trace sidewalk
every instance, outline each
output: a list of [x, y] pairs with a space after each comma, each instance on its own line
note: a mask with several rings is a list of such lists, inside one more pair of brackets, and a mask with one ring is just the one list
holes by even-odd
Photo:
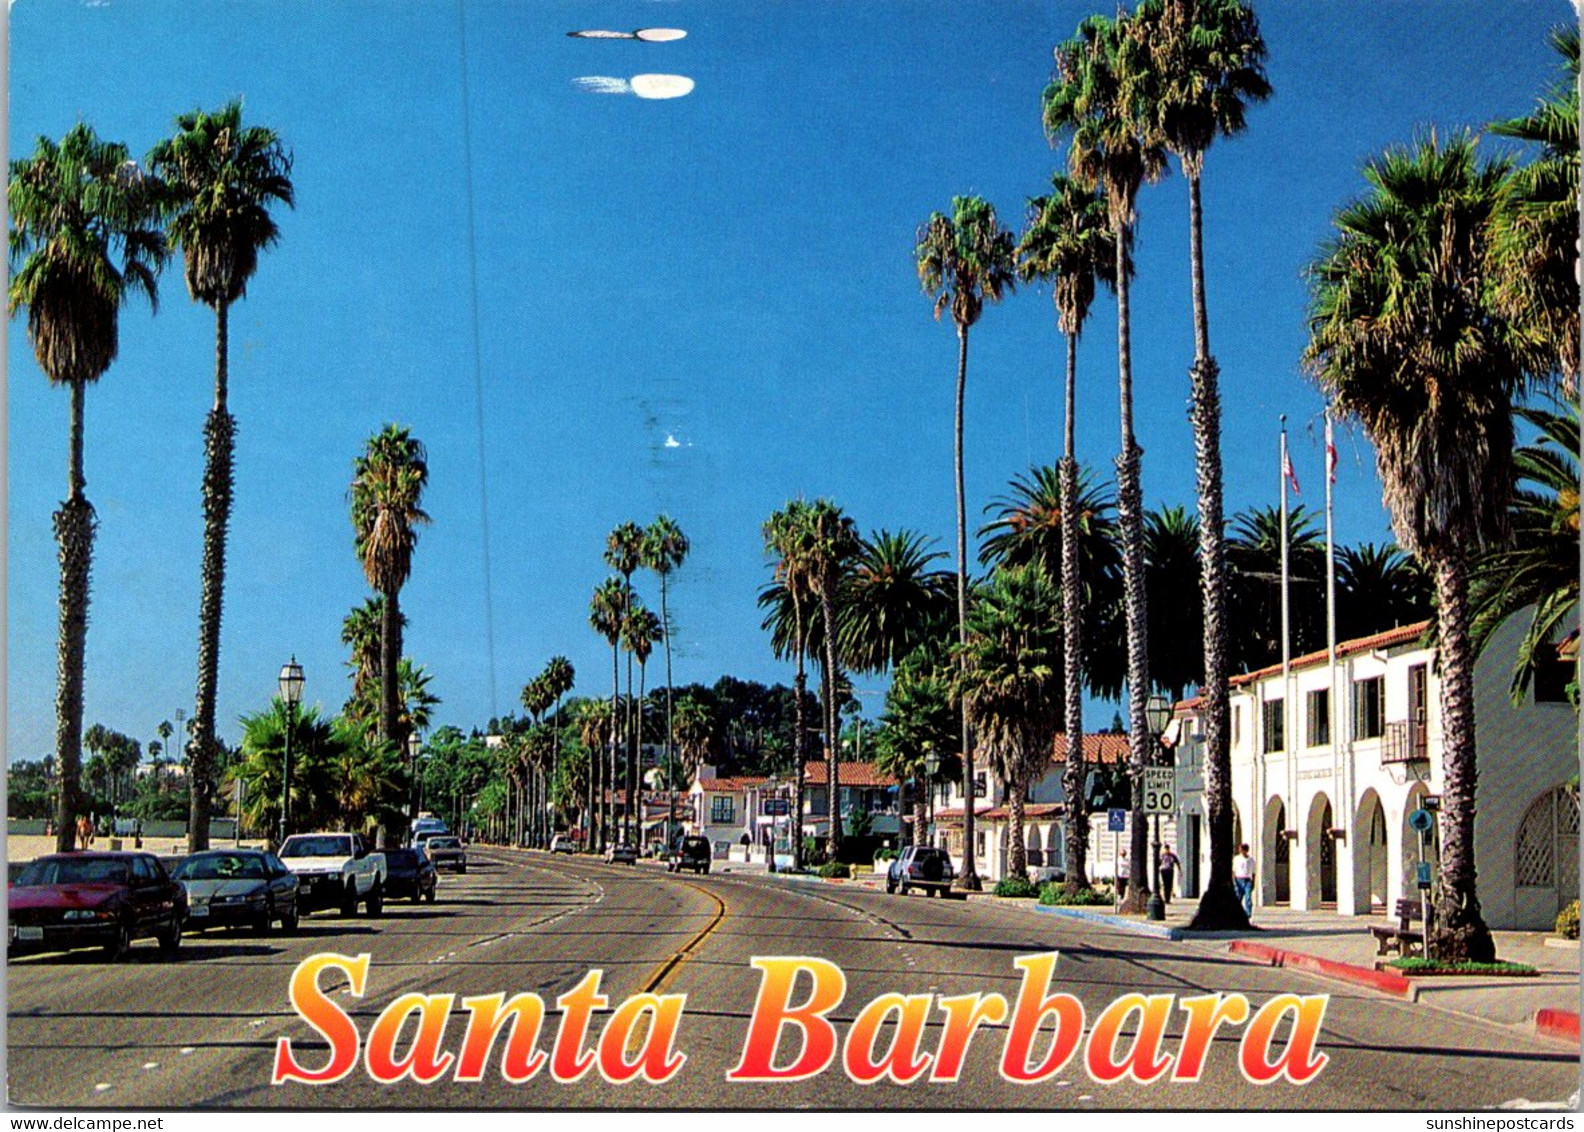
[[[53, 836], [29, 835], [9, 835], [5, 841], [5, 856], [8, 864], [23, 863], [56, 851], [56, 841]], [[162, 857], [186, 855], [187, 847], [186, 837], [174, 838], [161, 837], [157, 838], [144, 838], [141, 850]], [[105, 835], [97, 835], [91, 848], [96, 851], [110, 851], [112, 838]], [[119, 849], [131, 852], [136, 847], [133, 836], [121, 836]], [[259, 848], [263, 844], [256, 839], [243, 837], [242, 844], [243, 848]], [[228, 838], [212, 842], [212, 847], [217, 849], [230, 847], [235, 843]]]

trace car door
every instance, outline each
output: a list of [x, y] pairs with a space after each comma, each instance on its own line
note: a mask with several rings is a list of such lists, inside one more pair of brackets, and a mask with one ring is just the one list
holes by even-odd
[[268, 883], [274, 907], [278, 910], [283, 910], [294, 906], [297, 882], [294, 876], [274, 854], [266, 852], [264, 856], [265, 871], [269, 879]]
[[162, 872], [153, 856], [139, 855], [132, 860], [132, 905], [136, 934], [147, 934], [168, 919], [172, 901], [168, 888], [168, 879], [162, 879]]

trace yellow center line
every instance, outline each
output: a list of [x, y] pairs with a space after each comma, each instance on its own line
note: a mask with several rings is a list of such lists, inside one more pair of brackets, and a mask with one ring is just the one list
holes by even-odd
[[695, 883], [681, 880], [676, 881], [706, 896], [716, 904], [716, 910], [710, 922], [687, 943], [660, 965], [643, 987], [643, 993], [662, 993], [678, 969], [719, 925], [726, 915], [726, 904], [717, 894]]

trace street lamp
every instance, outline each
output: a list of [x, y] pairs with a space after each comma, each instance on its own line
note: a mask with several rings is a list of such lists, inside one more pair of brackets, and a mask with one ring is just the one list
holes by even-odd
[[932, 741], [925, 743], [924, 767], [926, 774], [926, 791], [928, 803], [928, 819], [926, 829], [922, 834], [921, 844], [929, 845], [934, 843], [933, 829], [934, 789], [935, 780], [940, 768], [941, 761]]
[[407, 741], [407, 751], [409, 758], [409, 818], [410, 824], [416, 820], [419, 803], [418, 799], [418, 776], [417, 771], [418, 759], [422, 746], [422, 739], [415, 730], [410, 732]]
[[[1165, 904], [1160, 889], [1160, 814], [1152, 814], [1153, 833], [1151, 871], [1151, 892], [1146, 909], [1147, 920], [1163, 921], [1165, 917]], [[1147, 725], [1157, 744], [1157, 759], [1159, 742], [1170, 722], [1172, 714], [1171, 705], [1164, 696], [1153, 694], [1146, 701], [1145, 712]]]
[[281, 668], [279, 675], [279, 689], [281, 697], [287, 707], [287, 721], [285, 731], [283, 762], [283, 779], [280, 830], [280, 843], [284, 844], [289, 828], [290, 780], [291, 765], [290, 754], [291, 737], [295, 722], [296, 707], [300, 700], [304, 679], [302, 667], [297, 663], [294, 654], [290, 661]]

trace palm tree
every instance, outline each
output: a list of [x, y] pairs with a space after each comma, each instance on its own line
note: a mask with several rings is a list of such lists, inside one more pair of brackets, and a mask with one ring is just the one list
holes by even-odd
[[232, 101], [213, 114], [199, 110], [178, 116], [175, 135], [155, 145], [147, 160], [152, 172], [162, 180], [168, 194], [170, 241], [183, 252], [186, 284], [191, 298], [210, 307], [216, 314], [216, 359], [214, 403], [205, 423], [206, 465], [202, 489], [205, 520], [199, 619], [198, 675], [193, 730], [189, 846], [192, 851], [207, 849], [225, 567], [226, 543], [233, 491], [235, 421], [228, 408], [228, 311], [244, 295], [261, 251], [277, 242], [279, 232], [269, 210], [276, 203], [293, 206], [292, 161], [273, 129], [242, 126], [240, 101]]
[[[552, 745], [550, 777], [554, 782], [560, 776], [561, 740], [561, 700], [573, 689], [575, 681], [575, 669], [567, 657], [558, 655], [551, 658], [542, 674], [542, 678], [554, 698], [556, 714]], [[555, 815], [552, 807], [547, 816], [550, 827], [549, 833], [553, 834], [555, 827]]]
[[1530, 114], [1491, 125], [1488, 132], [1537, 145], [1540, 153], [1534, 161], [1514, 171], [1504, 187], [1502, 205], [1495, 218], [1492, 238], [1497, 305], [1502, 314], [1522, 327], [1532, 346], [1546, 355], [1545, 364], [1561, 372], [1570, 397], [1577, 389], [1580, 344], [1578, 264], [1579, 216], [1579, 29], [1568, 25], [1553, 31], [1550, 42], [1562, 59], [1562, 76]]
[[1433, 613], [1432, 584], [1422, 569], [1391, 543], [1366, 543], [1356, 547], [1338, 548], [1336, 569], [1338, 637], [1343, 640], [1366, 636], [1390, 628], [1407, 625], [1430, 618]]
[[669, 575], [681, 565], [690, 551], [690, 542], [681, 529], [669, 516], [662, 514], [646, 529], [643, 547], [643, 565], [659, 577], [661, 596], [661, 619], [666, 667], [666, 740], [665, 751], [668, 800], [666, 845], [672, 841], [671, 823], [675, 796], [672, 792], [672, 759], [676, 741], [673, 722], [672, 687], [673, 683], [671, 643], [672, 631], [667, 601]]
[[[942, 633], [912, 651], [897, 665], [875, 739], [875, 767], [882, 773], [913, 781], [913, 841], [922, 845], [927, 838], [928, 794], [936, 782], [951, 779], [946, 762], [961, 762], [956, 753], [961, 733], [960, 713], [952, 697], [954, 668]], [[932, 750], [942, 761], [932, 781], [927, 773], [927, 759]], [[949, 633], [949, 623], [940, 622], [940, 628]]]
[[601, 772], [602, 754], [614, 741], [614, 698], [610, 703], [598, 698], [580, 701], [576, 715], [580, 741], [587, 756], [588, 770], [584, 784], [586, 791], [585, 852], [598, 852], [600, 847], [596, 842], [595, 825], [599, 826], [598, 838], [605, 836], [602, 809], [597, 798], [601, 791]]
[[168, 256], [159, 223], [160, 191], [156, 182], [142, 176], [123, 145], [101, 141], [90, 127], [79, 122], [57, 143], [40, 136], [32, 156], [11, 162], [7, 195], [11, 220], [9, 314], [28, 308], [28, 337], [41, 370], [52, 384], [67, 386], [70, 394], [68, 495], [52, 518], [59, 548], [60, 576], [56, 757], [61, 786], [56, 809], [57, 849], [69, 852], [74, 846], [80, 771], [85, 649], [95, 513], [85, 494], [83, 450], [85, 389], [105, 373], [118, 353], [118, 313], [129, 293], [138, 292], [157, 303], [156, 279]]
[[1086, 889], [1087, 813], [1083, 787], [1087, 774], [1083, 764], [1082, 717], [1084, 610], [1079, 544], [1079, 476], [1075, 448], [1077, 344], [1096, 291], [1097, 280], [1114, 289], [1115, 237], [1103, 195], [1058, 172], [1052, 176], [1052, 193], [1029, 200], [1028, 223], [1018, 245], [1018, 273], [1023, 282], [1051, 281], [1059, 329], [1066, 339], [1066, 372], [1064, 388], [1064, 444], [1060, 467], [1059, 501], [1061, 558], [1059, 571], [1062, 595], [1066, 749], [1064, 753], [1064, 791], [1068, 800], [1068, 890]]
[[596, 588], [590, 606], [590, 626], [611, 645], [613, 682], [608, 731], [608, 767], [596, 762], [597, 769], [593, 779], [598, 796], [599, 851], [604, 849], [603, 839], [609, 834], [608, 814], [605, 802], [607, 792], [613, 807], [616, 776], [616, 754], [620, 714], [619, 651], [624, 617], [632, 599], [631, 589], [621, 577], [609, 577]]
[[679, 748], [687, 776], [691, 780], [696, 776], [715, 738], [716, 726], [715, 720], [708, 706], [699, 699], [685, 695], [676, 702], [674, 720]]
[[[1234, 517], [1230, 537], [1226, 539], [1226, 561], [1231, 572], [1232, 615], [1227, 619], [1231, 661], [1238, 671], [1252, 671], [1279, 661], [1282, 654], [1281, 623], [1282, 582], [1281, 549], [1283, 524], [1280, 509], [1266, 506], [1241, 511]], [[1299, 654], [1325, 647], [1325, 545], [1316, 515], [1298, 504], [1286, 516], [1288, 554], [1287, 572], [1291, 629], [1291, 652]]]
[[[1145, 521], [1145, 566], [1150, 640], [1163, 642], [1192, 641], [1200, 637], [1198, 622], [1202, 614], [1199, 524], [1194, 516], [1179, 506], [1147, 511]], [[1174, 700], [1181, 699], [1188, 690], [1199, 687], [1203, 679], [1202, 656], [1190, 647], [1151, 649], [1150, 686], [1168, 692]]]
[[643, 702], [646, 665], [655, 645], [663, 636], [660, 619], [640, 601], [635, 600], [622, 623], [622, 645], [629, 655], [629, 660], [636, 659], [639, 667], [638, 691], [633, 703], [635, 722], [629, 739], [626, 783], [627, 795], [626, 809], [630, 843], [636, 845], [641, 833], [641, 793], [639, 775], [643, 736]]
[[[343, 709], [344, 715], [358, 720], [376, 718], [380, 711], [382, 649], [381, 632], [384, 604], [383, 597], [375, 596], [354, 607], [343, 620], [341, 640], [352, 651], [346, 666], [352, 671], [352, 691]], [[402, 628], [407, 625], [404, 614], [401, 619]]]
[[1196, 356], [1190, 371], [1190, 413], [1195, 437], [1203, 611], [1202, 634], [1204, 654], [1206, 757], [1205, 787], [1211, 869], [1194, 924], [1205, 929], [1242, 927], [1247, 921], [1232, 887], [1233, 819], [1231, 798], [1227, 573], [1224, 543], [1219, 368], [1210, 348], [1202, 242], [1201, 180], [1206, 152], [1216, 139], [1242, 133], [1248, 105], [1266, 100], [1272, 92], [1263, 68], [1267, 52], [1254, 13], [1239, 0], [1143, 0], [1130, 23], [1131, 32], [1142, 41], [1147, 61], [1139, 78], [1146, 91], [1138, 96], [1163, 144], [1177, 156], [1189, 190], [1190, 259]]
[[1433, 133], [1410, 148], [1394, 147], [1365, 165], [1369, 194], [1339, 210], [1334, 220], [1337, 232], [1310, 269], [1312, 292], [1307, 367], [1339, 412], [1360, 421], [1377, 452], [1377, 467], [1398, 542], [1434, 573], [1437, 599], [1444, 779], [1441, 816], [1441, 881], [1433, 943], [1437, 957], [1482, 961], [1494, 958], [1494, 943], [1480, 912], [1475, 871], [1476, 736], [1469, 590], [1472, 556], [1505, 533], [1512, 490], [1513, 444], [1512, 401], [1527, 379], [1510, 325], [1491, 307], [1487, 239], [1509, 164], [1477, 161], [1473, 139], [1460, 133], [1442, 143]]
[[[919, 229], [915, 249], [916, 266], [923, 290], [934, 299], [934, 318], [949, 312], [959, 339], [954, 436], [954, 458], [957, 519], [957, 611], [959, 646], [966, 642], [967, 592], [967, 523], [963, 465], [964, 405], [970, 328], [979, 320], [985, 302], [996, 303], [1015, 288], [1016, 275], [1014, 234], [1001, 226], [991, 205], [980, 197], [953, 197], [951, 217], [937, 212]], [[973, 751], [966, 715], [962, 740], [965, 789], [970, 798], [965, 808], [963, 861], [958, 883], [967, 890], [978, 891], [980, 885], [975, 864], [975, 821]]]
[[807, 510], [807, 533], [811, 588], [818, 600], [824, 625], [823, 706], [830, 820], [827, 839], [827, 859], [838, 860], [842, 833], [839, 786], [839, 724], [838, 697], [843, 681], [837, 645], [837, 601], [852, 561], [858, 550], [859, 540], [854, 521], [828, 499], [819, 499]]
[[[630, 583], [632, 574], [642, 566], [645, 537], [644, 529], [629, 521], [620, 524], [608, 534], [604, 561], [621, 575], [623, 583], [627, 585], [628, 603], [622, 610], [621, 620], [625, 622], [635, 599]], [[627, 692], [619, 727], [622, 747], [630, 747], [633, 730], [632, 710], [633, 704], [632, 693], [633, 683], [632, 658], [629, 652], [627, 668]], [[626, 780], [613, 765], [613, 783]], [[613, 792], [611, 805], [613, 818], [615, 813], [615, 797]]]
[[917, 532], [881, 530], [860, 541], [838, 607], [838, 649], [843, 659], [854, 671], [877, 673], [891, 670], [929, 635], [932, 626], [948, 620], [952, 611], [951, 574], [929, 567], [945, 553], [926, 549], [930, 540]]
[[1024, 801], [1028, 784], [1049, 765], [1056, 734], [1062, 729], [1061, 628], [1059, 595], [1041, 566], [1000, 567], [978, 594], [970, 611], [967, 640], [957, 687], [960, 702], [1005, 788], [1009, 820], [1009, 875], [1028, 879], [1024, 836]]
[[794, 868], [802, 867], [802, 824], [807, 727], [805, 718], [806, 680], [805, 661], [809, 648], [810, 608], [814, 601], [813, 564], [810, 549], [809, 505], [804, 500], [792, 500], [781, 510], [773, 513], [763, 527], [766, 550], [777, 557], [774, 569], [774, 582], [761, 593], [760, 603], [773, 605], [764, 627], [771, 628], [777, 610], [791, 606], [790, 636], [772, 635], [772, 646], [778, 658], [791, 654], [795, 661], [793, 754], [795, 782], [795, 804], [793, 840]]
[[390, 424], [369, 439], [365, 452], [354, 460], [354, 475], [350, 490], [354, 545], [369, 583], [383, 598], [381, 613], [381, 705], [378, 735], [400, 750], [406, 739], [400, 728], [399, 663], [401, 656], [403, 619], [399, 605], [399, 592], [410, 576], [418, 526], [431, 521], [419, 505], [429, 476], [424, 445], [412, 436], [406, 427]]
[[[1081, 22], [1074, 37], [1055, 48], [1057, 75], [1042, 96], [1044, 126], [1050, 138], [1070, 137], [1069, 170], [1081, 186], [1103, 188], [1115, 238], [1121, 449], [1117, 458], [1118, 512], [1122, 540], [1128, 673], [1129, 743], [1133, 782], [1132, 859], [1142, 862], [1146, 852], [1142, 776], [1154, 743], [1145, 714], [1149, 677], [1140, 450], [1133, 432], [1131, 351], [1130, 240], [1139, 188], [1165, 173], [1165, 152], [1149, 117], [1150, 106], [1139, 95], [1150, 63], [1124, 17], [1092, 16]], [[1145, 885], [1133, 884], [1128, 898], [1131, 911], [1143, 911]]]
[[1578, 403], [1570, 401], [1562, 412], [1523, 407], [1518, 415], [1540, 431], [1536, 443], [1519, 448], [1513, 455], [1515, 482], [1510, 521], [1513, 541], [1477, 559], [1472, 580], [1472, 645], [1477, 656], [1484, 651], [1496, 630], [1513, 615], [1534, 608], [1518, 650], [1509, 693], [1517, 703], [1528, 689], [1542, 661], [1554, 658], [1557, 638], [1577, 625], [1580, 533], [1578, 452], [1580, 439]]

